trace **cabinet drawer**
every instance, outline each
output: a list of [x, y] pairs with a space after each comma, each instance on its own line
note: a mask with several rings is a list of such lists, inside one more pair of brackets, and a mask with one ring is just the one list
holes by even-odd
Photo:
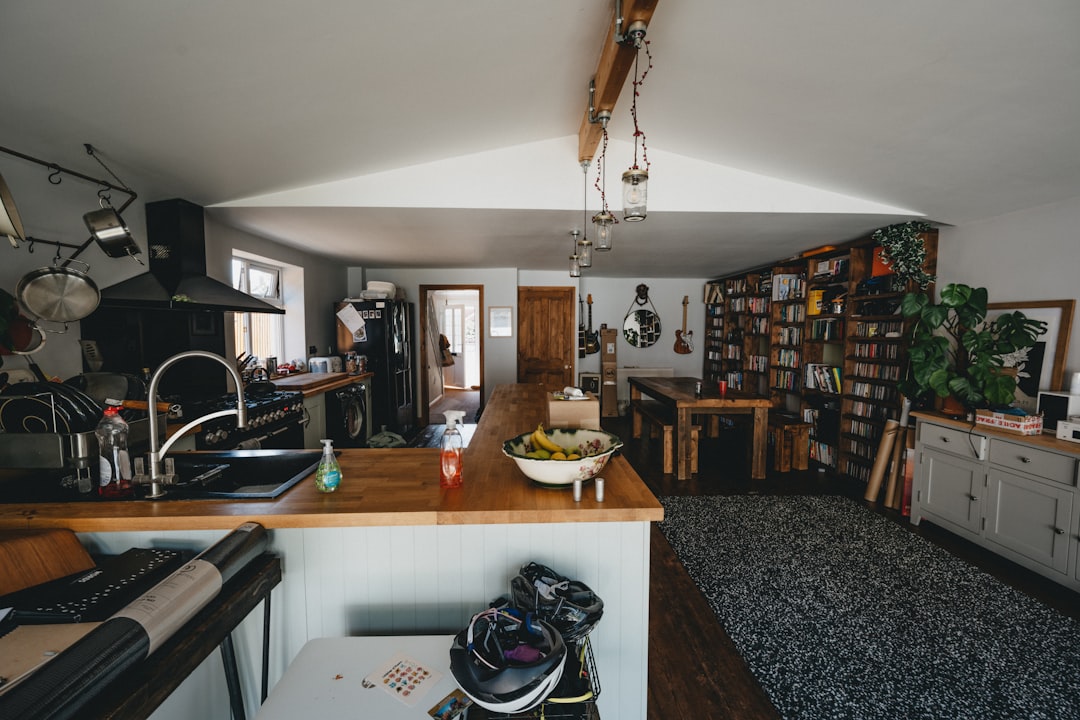
[[1071, 486], [1076, 484], [1076, 467], [1077, 461], [1075, 457], [1058, 453], [1026, 445], [993, 438], [990, 444], [990, 459], [991, 463]]
[[987, 438], [986, 436], [949, 427], [923, 422], [919, 426], [920, 435], [919, 439], [925, 447], [940, 450], [971, 459], [984, 460], [986, 456]]

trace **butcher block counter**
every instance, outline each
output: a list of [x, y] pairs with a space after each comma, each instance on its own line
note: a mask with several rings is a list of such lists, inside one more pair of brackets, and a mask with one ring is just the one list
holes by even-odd
[[181, 500], [50, 503], [0, 506], [0, 529], [59, 527], [81, 532], [171, 530], [228, 530], [247, 520], [258, 522], [268, 529], [281, 528], [458, 524], [661, 521], [663, 509], [626, 460], [617, 454], [604, 467], [605, 501], [596, 503], [589, 484], [580, 502], [574, 502], [570, 489], [550, 489], [533, 484], [500, 449], [504, 440], [535, 428], [545, 415], [544, 392], [536, 385], [507, 385], [496, 388], [464, 455], [463, 488], [448, 491], [439, 488], [439, 454], [437, 449], [344, 449], [337, 452], [344, 479], [336, 493], [325, 494], [315, 491], [313, 478], [304, 480], [278, 498], [267, 500]]
[[288, 391], [300, 391], [306, 397], [328, 392], [365, 379], [373, 377], [374, 373], [367, 372], [353, 375], [343, 372], [331, 372], [329, 373], [303, 373], [272, 378], [272, 382], [279, 390]]
[[[577, 504], [570, 491], [534, 486], [501, 451], [502, 441], [532, 429], [545, 415], [544, 394], [538, 386], [512, 385], [496, 387], [465, 453], [462, 489], [441, 490], [437, 449], [344, 449], [339, 456], [344, 480], [335, 494], [317, 494], [310, 477], [274, 500], [235, 500], [86, 502], [0, 506], [0, 528], [72, 528], [92, 552], [119, 553], [131, 547], [206, 548], [246, 520], [259, 522], [270, 530], [271, 550], [281, 558], [284, 576], [272, 599], [270, 678], [273, 684], [309, 639], [337, 636], [457, 633], [474, 614], [508, 591], [509, 583], [522, 565], [534, 560], [587, 584], [604, 600], [604, 616], [589, 637], [604, 691], [597, 701], [600, 717], [645, 720], [647, 707], [650, 537], [650, 523], [663, 519], [662, 507], [622, 456], [613, 457], [604, 469], [605, 501], [597, 504], [590, 482]], [[209, 659], [151, 716], [156, 720], [230, 717], [224, 680]], [[256, 609], [233, 634], [241, 669], [258, 667], [261, 650], [262, 613]], [[240, 672], [249, 717], [257, 710], [260, 687], [254, 672]]]

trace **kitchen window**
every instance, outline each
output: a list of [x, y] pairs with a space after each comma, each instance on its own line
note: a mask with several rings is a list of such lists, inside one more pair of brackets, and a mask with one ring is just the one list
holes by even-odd
[[[234, 340], [237, 353], [246, 352], [264, 361], [267, 357], [285, 358], [284, 335], [284, 315], [246, 312], [234, 314]], [[234, 255], [232, 262], [232, 283], [234, 288], [277, 307], [284, 307], [282, 287], [283, 267]]]

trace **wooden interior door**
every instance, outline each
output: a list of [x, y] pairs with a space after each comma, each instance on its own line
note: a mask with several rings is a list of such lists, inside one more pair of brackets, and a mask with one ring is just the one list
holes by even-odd
[[521, 383], [540, 384], [550, 391], [560, 390], [567, 386], [574, 386], [574, 356], [576, 351], [575, 298], [576, 289], [572, 287], [518, 287], [518, 302], [517, 381]]

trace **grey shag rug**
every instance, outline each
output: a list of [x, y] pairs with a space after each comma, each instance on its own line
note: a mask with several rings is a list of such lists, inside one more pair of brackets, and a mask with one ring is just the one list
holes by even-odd
[[859, 718], [993, 719], [1080, 718], [1080, 622], [1068, 618], [847, 498], [831, 496], [700, 496], [662, 498], [666, 518], [659, 526], [784, 719]]

